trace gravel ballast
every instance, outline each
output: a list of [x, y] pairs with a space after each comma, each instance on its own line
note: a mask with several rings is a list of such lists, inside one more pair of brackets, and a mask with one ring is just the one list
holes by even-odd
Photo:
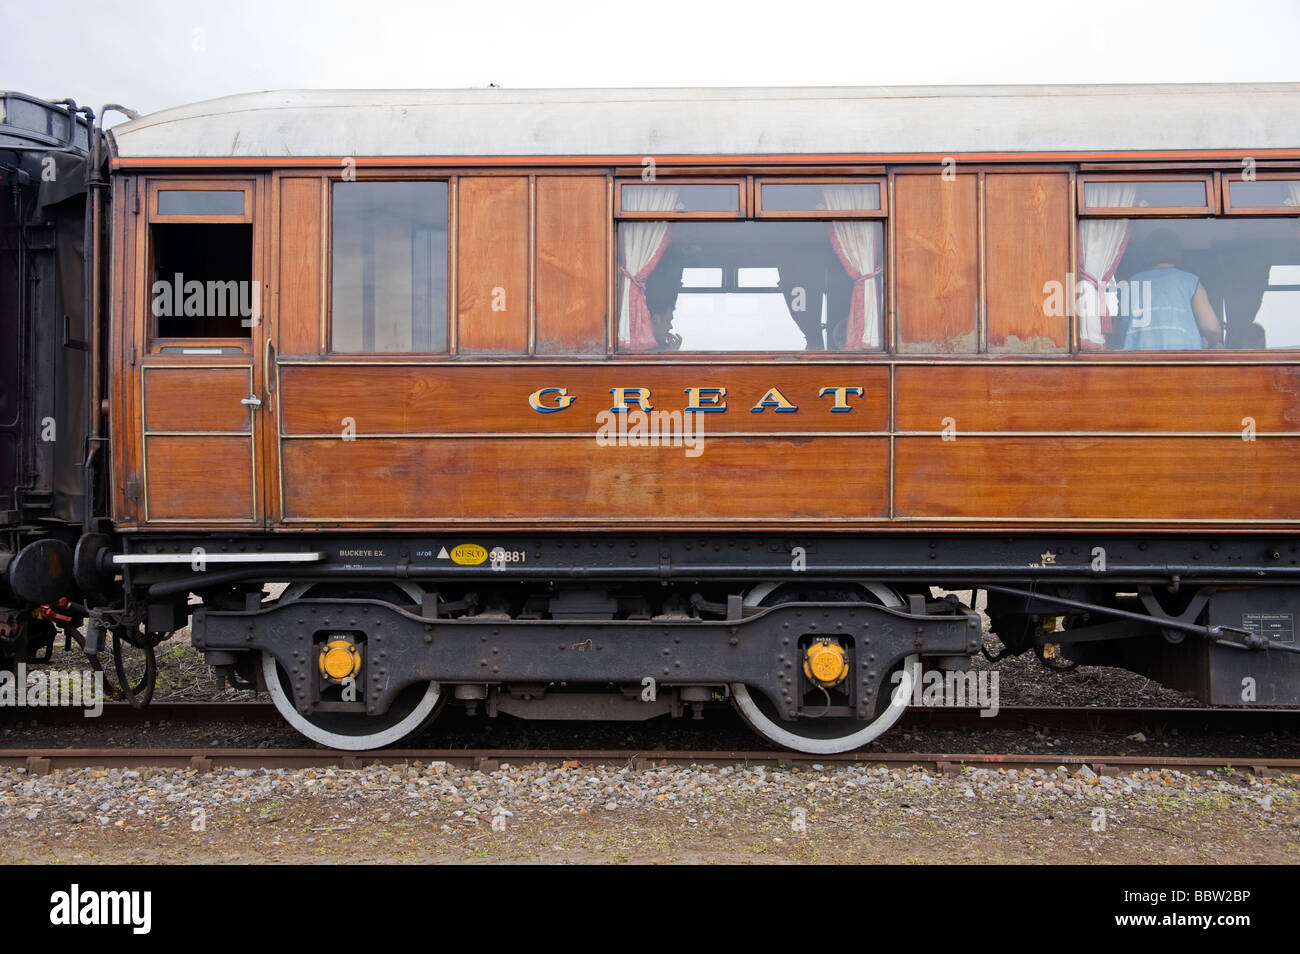
[[1088, 770], [970, 770], [957, 773], [813, 764], [809, 770], [693, 765], [635, 771], [631, 767], [538, 762], [482, 772], [441, 763], [376, 766], [363, 769], [79, 770], [33, 776], [21, 769], [0, 769], [0, 860], [6, 863], [86, 861], [402, 861], [441, 860], [646, 861], [1103, 861], [1300, 862], [1300, 777], [1261, 778], [1235, 769], [1216, 772], [1141, 771], [1109, 777]]

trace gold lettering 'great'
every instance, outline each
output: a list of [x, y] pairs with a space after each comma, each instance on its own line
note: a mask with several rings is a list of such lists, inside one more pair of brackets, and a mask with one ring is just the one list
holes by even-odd
[[[726, 413], [728, 409], [728, 389], [723, 386], [692, 386], [684, 389], [686, 399], [681, 410], [698, 413]], [[651, 388], [643, 386], [629, 387], [609, 387], [611, 413], [622, 414], [637, 410], [648, 412], [655, 408]], [[531, 408], [539, 413], [554, 413], [568, 409], [578, 401], [578, 395], [571, 394], [566, 387], [552, 386], [540, 388], [527, 396]], [[833, 413], [848, 413], [855, 409], [850, 397], [864, 398], [865, 390], [862, 386], [840, 385], [828, 385], [818, 389], [818, 398], [831, 398], [828, 410]], [[798, 413], [799, 406], [787, 397], [779, 387], [771, 387], [761, 394], [750, 408], [752, 413], [762, 413], [770, 409], [776, 413]]]

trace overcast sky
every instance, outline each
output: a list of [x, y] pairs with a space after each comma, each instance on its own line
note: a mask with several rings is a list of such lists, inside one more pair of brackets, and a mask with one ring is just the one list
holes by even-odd
[[147, 0], [143, 2], [76, 0], [4, 0], [0, 30], [0, 87], [99, 106], [112, 100], [145, 112], [234, 93], [279, 88], [302, 88], [577, 87], [1139, 82], [1298, 81], [1300, 73], [1300, 1], [1286, 0], [1148, 2], [1103, 0], [977, 2], [973, 0], [781, 0], [605, 0], [406, 2], [395, 0]]

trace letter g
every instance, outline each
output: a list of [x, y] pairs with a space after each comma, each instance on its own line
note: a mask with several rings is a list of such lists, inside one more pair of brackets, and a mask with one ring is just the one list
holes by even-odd
[[[565, 409], [572, 405], [576, 400], [576, 395], [567, 395], [567, 388], [546, 387], [533, 392], [529, 397], [529, 404], [536, 411], [543, 413], [550, 413]], [[548, 395], [558, 395], [554, 399], [548, 398]]]

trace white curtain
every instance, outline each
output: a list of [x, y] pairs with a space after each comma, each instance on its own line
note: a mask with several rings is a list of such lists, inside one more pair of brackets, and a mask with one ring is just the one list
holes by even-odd
[[[1105, 348], [1105, 332], [1111, 329], [1109, 320], [1117, 305], [1117, 293], [1111, 284], [1130, 235], [1131, 225], [1129, 219], [1084, 219], [1080, 226], [1079, 268], [1080, 274], [1076, 291], [1081, 347], [1088, 349]], [[1088, 194], [1097, 198], [1089, 205], [1100, 208], [1132, 208], [1136, 200], [1136, 185], [1129, 183], [1088, 183]]]
[[[882, 326], [878, 290], [880, 272], [881, 226], [875, 221], [836, 220], [830, 224], [832, 245], [854, 284], [844, 350], [854, 351], [879, 349], [882, 344]], [[835, 186], [822, 189], [824, 208], [833, 211], [855, 211], [867, 209], [873, 205], [871, 188], [864, 186]]]
[[[623, 261], [619, 271], [622, 275], [618, 331], [618, 347], [647, 351], [655, 346], [645, 298], [645, 281], [667, 246], [671, 224], [667, 222], [625, 222], [620, 225]], [[678, 208], [679, 194], [677, 189], [660, 185], [646, 187], [624, 186], [622, 208], [631, 211], [675, 212]]]

